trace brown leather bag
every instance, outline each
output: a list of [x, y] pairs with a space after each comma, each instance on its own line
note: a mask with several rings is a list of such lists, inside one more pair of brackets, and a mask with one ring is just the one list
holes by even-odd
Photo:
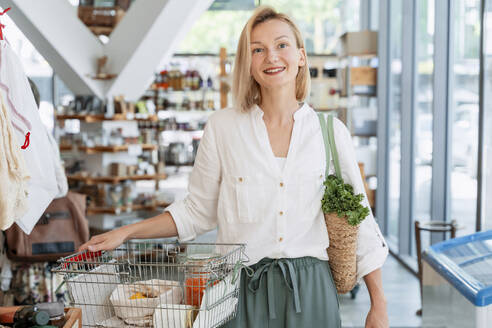
[[45, 211], [32, 231], [30, 235], [25, 234], [15, 223], [5, 231], [8, 258], [14, 261], [31, 262], [55, 261], [62, 257], [72, 254], [84, 243], [89, 239], [89, 229], [88, 222], [85, 216], [86, 204], [86, 196], [78, 193], [68, 192], [67, 196], [53, 200]]

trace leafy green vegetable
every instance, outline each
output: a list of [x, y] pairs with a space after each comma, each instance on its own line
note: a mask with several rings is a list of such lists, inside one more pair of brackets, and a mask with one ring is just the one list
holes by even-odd
[[322, 201], [322, 208], [324, 213], [337, 213], [339, 218], [347, 217], [347, 220], [350, 225], [355, 226], [361, 223], [369, 214], [369, 209], [361, 204], [364, 197], [363, 194], [354, 195], [354, 191], [352, 186], [344, 183], [342, 179], [340, 179], [334, 175], [329, 175], [325, 180], [324, 184], [326, 188]]

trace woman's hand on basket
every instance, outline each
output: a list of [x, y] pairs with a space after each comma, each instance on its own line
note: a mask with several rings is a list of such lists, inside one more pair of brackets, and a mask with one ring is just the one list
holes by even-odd
[[98, 235], [92, 237], [89, 241], [84, 244], [80, 246], [78, 250], [79, 252], [87, 250], [91, 252], [95, 252], [103, 250], [112, 250], [116, 248], [126, 241], [128, 234], [124, 227], [115, 230]]

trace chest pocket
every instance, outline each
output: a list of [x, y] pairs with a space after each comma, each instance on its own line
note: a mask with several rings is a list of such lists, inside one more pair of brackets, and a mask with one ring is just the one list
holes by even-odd
[[300, 207], [299, 208], [300, 211], [299, 216], [301, 220], [309, 220], [313, 218], [321, 209], [321, 201], [323, 197], [324, 191], [324, 187], [323, 183], [325, 178], [324, 170], [315, 170], [310, 172], [303, 174], [299, 177], [299, 189], [300, 193], [299, 200]]
[[265, 184], [260, 177], [252, 176], [236, 176], [230, 175], [224, 177], [221, 187], [218, 208], [219, 215], [222, 214], [227, 222], [232, 223], [238, 222], [241, 223], [252, 223], [260, 221], [267, 211], [265, 195]]

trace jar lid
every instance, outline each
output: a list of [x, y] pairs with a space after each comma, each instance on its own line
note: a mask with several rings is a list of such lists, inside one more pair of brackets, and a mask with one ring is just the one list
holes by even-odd
[[209, 261], [214, 259], [220, 257], [220, 254], [212, 253], [201, 253], [203, 254], [198, 253], [196, 254], [189, 254], [186, 258], [190, 261]]
[[212, 269], [213, 270], [214, 269], [209, 266], [214, 264], [210, 262], [212, 262], [215, 259], [219, 258], [221, 256], [220, 254], [210, 253], [198, 253], [194, 254], [188, 254], [185, 258], [185, 264], [189, 265], [190, 267], [189, 269], [193, 271], [197, 270], [200, 271], [208, 271]]

